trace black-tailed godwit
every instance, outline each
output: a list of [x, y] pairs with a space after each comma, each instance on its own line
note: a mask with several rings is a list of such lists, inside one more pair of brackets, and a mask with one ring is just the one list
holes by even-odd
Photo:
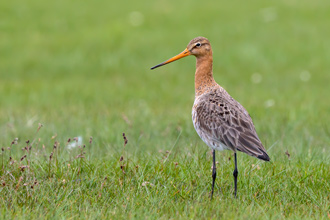
[[193, 54], [196, 58], [195, 87], [195, 99], [192, 111], [192, 120], [197, 133], [204, 142], [212, 149], [213, 159], [212, 177], [213, 179], [212, 183], [211, 200], [213, 196], [216, 174], [216, 169], [215, 150], [230, 150], [234, 151], [235, 167], [233, 174], [234, 178], [235, 192], [235, 198], [237, 194], [237, 176], [238, 176], [236, 151], [240, 151], [265, 161], [269, 161], [270, 159], [256, 132], [253, 122], [249, 114], [243, 106], [229, 95], [226, 90], [216, 83], [213, 77], [213, 59], [211, 46], [209, 40], [203, 37], [197, 37], [190, 41], [187, 47], [184, 51], [170, 59], [151, 68], [154, 69], [179, 59]]

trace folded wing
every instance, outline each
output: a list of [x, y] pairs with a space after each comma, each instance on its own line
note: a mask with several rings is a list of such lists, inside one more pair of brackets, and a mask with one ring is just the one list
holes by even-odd
[[270, 159], [256, 132], [254, 125], [250, 116], [243, 106], [235, 100], [227, 93], [224, 94], [222, 91], [217, 92], [214, 91], [201, 96], [196, 106], [196, 118], [199, 124], [199, 128], [204, 132], [208, 132], [213, 141], [219, 141], [234, 151], [238, 150], [262, 160], [269, 161]]

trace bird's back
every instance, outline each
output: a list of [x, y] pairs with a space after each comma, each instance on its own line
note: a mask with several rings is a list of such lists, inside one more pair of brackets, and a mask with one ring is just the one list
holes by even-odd
[[229, 95], [223, 88], [218, 85], [196, 97], [192, 111], [192, 116], [194, 127], [201, 138], [207, 145], [213, 149], [218, 150], [230, 149], [236, 152], [236, 150], [241, 151], [250, 155], [269, 162], [270, 159], [256, 132], [254, 125], [250, 116], [243, 106]]

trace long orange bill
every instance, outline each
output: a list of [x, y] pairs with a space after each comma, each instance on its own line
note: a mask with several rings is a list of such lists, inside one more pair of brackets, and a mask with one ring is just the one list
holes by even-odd
[[184, 51], [177, 55], [171, 58], [166, 61], [159, 64], [153, 67], [151, 67], [151, 70], [167, 64], [182, 58], [190, 55], [190, 51], [186, 48]]

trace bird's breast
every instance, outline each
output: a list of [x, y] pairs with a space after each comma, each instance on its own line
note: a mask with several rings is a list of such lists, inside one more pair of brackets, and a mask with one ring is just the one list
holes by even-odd
[[212, 149], [220, 151], [225, 150], [231, 148], [228, 147], [223, 143], [219, 140], [219, 137], [217, 137], [217, 133], [215, 133], [213, 129], [207, 129], [204, 127], [200, 125], [204, 124], [202, 120], [207, 120], [207, 116], [208, 112], [204, 112], [202, 113], [198, 111], [197, 110], [200, 104], [200, 100], [197, 96], [196, 98], [192, 109], [192, 119], [194, 127], [197, 133], [202, 140]]

